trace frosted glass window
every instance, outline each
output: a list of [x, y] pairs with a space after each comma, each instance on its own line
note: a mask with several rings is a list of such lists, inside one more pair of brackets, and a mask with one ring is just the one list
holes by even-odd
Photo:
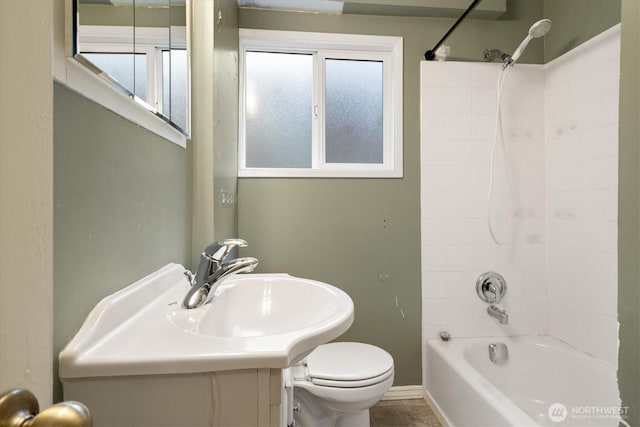
[[403, 176], [402, 61], [403, 42], [401, 37], [240, 29], [239, 85], [241, 104], [238, 177], [309, 177], [398, 178]]
[[186, 50], [173, 49], [170, 51], [162, 51], [163, 80], [162, 85], [162, 113], [183, 130], [187, 130], [188, 80], [188, 66]]
[[124, 87], [133, 93], [139, 98], [146, 101], [147, 99], [147, 63], [145, 54], [119, 53], [83, 53], [82, 55], [99, 68], [103, 70]]
[[325, 151], [326, 163], [358, 163], [383, 164], [383, 61], [370, 61], [335, 59], [326, 59], [325, 64]]
[[313, 56], [305, 54], [259, 52], [246, 52], [245, 61], [245, 161], [247, 167], [262, 168], [310, 168], [312, 163], [313, 64]]

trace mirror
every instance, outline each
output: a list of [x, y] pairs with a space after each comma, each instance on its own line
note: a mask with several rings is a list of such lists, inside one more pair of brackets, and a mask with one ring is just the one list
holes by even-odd
[[189, 128], [189, 56], [187, 50], [186, 7], [185, 0], [74, 0], [74, 58], [107, 80], [114, 86], [183, 133], [188, 136]]

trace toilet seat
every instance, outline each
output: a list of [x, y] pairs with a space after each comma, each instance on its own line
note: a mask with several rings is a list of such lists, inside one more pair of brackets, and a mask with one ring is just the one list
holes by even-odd
[[386, 380], [394, 374], [393, 358], [385, 351], [375, 346], [362, 343], [338, 342], [318, 346], [303, 362], [305, 380], [315, 385], [338, 388], [352, 388], [365, 387], [378, 384]]
[[311, 382], [316, 385], [329, 387], [344, 388], [351, 388], [364, 387], [377, 384], [385, 380], [390, 377], [394, 374], [394, 369], [392, 366], [388, 371], [381, 375], [376, 377], [360, 380], [351, 381], [331, 380], [321, 379], [315, 378], [311, 378]]

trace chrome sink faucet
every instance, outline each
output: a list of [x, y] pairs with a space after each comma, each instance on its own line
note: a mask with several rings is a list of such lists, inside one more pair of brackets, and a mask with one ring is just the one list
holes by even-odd
[[213, 296], [215, 289], [225, 278], [238, 273], [250, 272], [254, 270], [258, 263], [258, 259], [251, 257], [245, 257], [232, 259], [228, 259], [232, 251], [236, 247], [247, 247], [247, 242], [241, 239], [227, 239], [214, 242], [207, 246], [201, 256], [195, 275], [189, 271], [185, 271], [185, 275], [189, 280], [191, 287], [183, 300], [182, 307], [186, 309], [191, 309], [199, 307], [208, 302]]

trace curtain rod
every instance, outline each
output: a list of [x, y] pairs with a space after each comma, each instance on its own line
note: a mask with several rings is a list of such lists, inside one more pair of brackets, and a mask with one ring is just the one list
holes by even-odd
[[460, 17], [454, 24], [434, 47], [433, 49], [426, 51], [424, 56], [426, 60], [432, 61], [435, 57], [435, 53], [438, 49], [461, 22], [477, 5], [481, 0], [474, 0], [464, 13]]

